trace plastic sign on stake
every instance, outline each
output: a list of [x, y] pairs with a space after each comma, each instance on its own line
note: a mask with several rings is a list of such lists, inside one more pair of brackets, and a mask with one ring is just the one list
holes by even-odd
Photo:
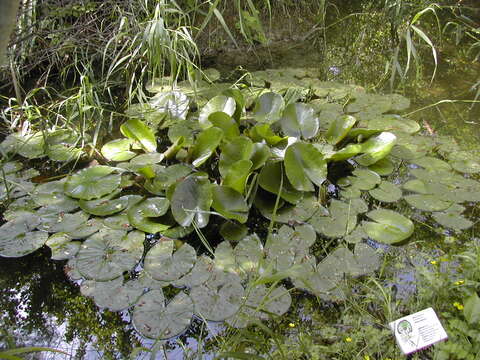
[[395, 336], [397, 343], [404, 354], [407, 355], [426, 348], [436, 343], [447, 339], [448, 337], [435, 312], [432, 308], [428, 308], [421, 311], [407, 316], [390, 323], [389, 325]]

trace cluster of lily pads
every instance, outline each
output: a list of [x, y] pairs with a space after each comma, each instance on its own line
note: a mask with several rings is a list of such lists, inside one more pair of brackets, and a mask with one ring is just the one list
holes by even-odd
[[[192, 87], [166, 88], [161, 80], [148, 89], [156, 93], [148, 103], [134, 105], [128, 110], [129, 119], [119, 128], [124, 137], [105, 143], [100, 150], [103, 164], [91, 166], [44, 183], [33, 183], [38, 171], [24, 168], [19, 160], [3, 162], [1, 172], [0, 199], [8, 205], [0, 231], [0, 256], [17, 257], [29, 254], [47, 244], [54, 260], [67, 260], [67, 273], [73, 280], [81, 280], [81, 290], [100, 306], [116, 311], [131, 308], [134, 326], [145, 337], [165, 339], [187, 330], [193, 316], [212, 321], [226, 321], [232, 326], [243, 327], [255, 320], [285, 314], [291, 305], [291, 289], [303, 289], [325, 300], [341, 301], [348, 295], [341, 281], [347, 276], [360, 276], [376, 270], [381, 256], [364, 241], [370, 239], [387, 244], [400, 244], [412, 235], [415, 226], [409, 218], [395, 210], [400, 202], [419, 211], [431, 213], [432, 218], [446, 229], [462, 230], [474, 225], [463, 214], [466, 204], [480, 201], [480, 183], [473, 178], [480, 170], [478, 155], [461, 150], [452, 138], [421, 135], [417, 122], [398, 115], [411, 105], [402, 95], [369, 95], [360, 87], [320, 82], [303, 70], [285, 69], [252, 73], [251, 85], [241, 89], [223, 84], [210, 84], [200, 80]], [[0, 145], [0, 151], [6, 156], [32, 159], [46, 157], [58, 162], [76, 159], [84, 154], [71, 131], [57, 130], [28, 134], [11, 134]], [[265, 240], [249, 229], [254, 213], [259, 213], [275, 225]], [[213, 222], [219, 224], [222, 240], [213, 239], [192, 242], [193, 235]], [[321, 260], [312, 254], [311, 246], [327, 239], [338, 239], [338, 246]], [[339, 179], [334, 179], [331, 169], [339, 166], [344, 170]], [[176, 296], [166, 299], [163, 289], [175, 289]], [[157, 132], [166, 134], [159, 139]]]

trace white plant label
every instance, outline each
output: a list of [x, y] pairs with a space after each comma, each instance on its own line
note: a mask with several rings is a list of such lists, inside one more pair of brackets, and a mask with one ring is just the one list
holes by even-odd
[[428, 308], [421, 311], [407, 316], [390, 323], [389, 325], [395, 336], [397, 343], [404, 354], [407, 355], [430, 346], [440, 341], [446, 340], [448, 337], [435, 312], [432, 308]]

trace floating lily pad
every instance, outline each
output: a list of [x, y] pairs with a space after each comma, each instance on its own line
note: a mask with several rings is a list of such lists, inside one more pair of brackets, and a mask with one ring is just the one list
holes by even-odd
[[399, 200], [402, 196], [402, 192], [400, 188], [394, 184], [390, 182], [386, 181], [382, 181], [377, 188], [370, 190], [369, 193], [372, 197], [382, 202], [395, 202]]
[[68, 234], [64, 233], [57, 233], [50, 236], [46, 242], [46, 245], [50, 247], [52, 254], [51, 259], [56, 260], [67, 260], [73, 258], [78, 252], [80, 248], [81, 242], [77, 241], [71, 241], [73, 240]]
[[84, 153], [83, 149], [78, 148], [71, 144], [65, 144], [61, 144], [53, 145], [48, 145], [45, 150], [45, 154], [53, 161], [66, 162], [72, 161], [81, 157]]
[[176, 186], [171, 199], [171, 211], [176, 221], [182, 226], [186, 227], [191, 225], [194, 220], [199, 228], [203, 228], [208, 224], [210, 207], [213, 201], [212, 196], [211, 185], [207, 177], [200, 174], [195, 174], [187, 177]]
[[223, 185], [231, 188], [241, 194], [245, 193], [244, 192], [247, 181], [252, 169], [253, 163], [249, 160], [239, 160], [228, 167], [228, 169], [223, 180]]
[[320, 216], [320, 214], [314, 216], [307, 222], [319, 233], [332, 238], [342, 237], [350, 233], [355, 228], [357, 221], [357, 213], [349, 204], [333, 199], [329, 207], [330, 216]]
[[437, 170], [442, 171], [449, 171], [451, 170], [451, 166], [446, 162], [440, 159], [434, 157], [428, 156], [426, 156], [421, 158], [415, 159], [411, 161], [412, 163], [420, 166], [428, 170], [432, 170], [433, 171]]
[[155, 173], [155, 177], [149, 180], [145, 184], [145, 188], [149, 191], [153, 193], [158, 195], [164, 192], [172, 185], [184, 177], [185, 177], [193, 171], [190, 167], [183, 164], [175, 164], [165, 168], [163, 167], [156, 169]]
[[190, 272], [186, 274], [177, 280], [173, 281], [173, 285], [177, 287], [186, 287], [191, 288], [202, 285], [209, 279], [212, 274], [214, 270], [214, 261], [210, 258], [204, 255], [197, 257], [195, 264]]
[[123, 277], [121, 277], [108, 281], [102, 281], [98, 282], [93, 280], [88, 280], [83, 282], [80, 289], [83, 295], [88, 296], [93, 298], [97, 306], [103, 308], [107, 308], [112, 311], [120, 311], [134, 305], [143, 293], [145, 287], [136, 279], [124, 282]]
[[82, 275], [88, 279], [93, 279], [99, 281], [104, 281], [111, 280], [123, 274], [123, 272], [132, 270], [142, 257], [143, 253], [143, 244], [145, 236], [144, 232], [135, 231], [127, 233], [121, 230], [104, 230], [91, 236], [83, 242], [79, 251], [76, 257], [78, 270]]
[[368, 167], [371, 170], [382, 176], [387, 176], [391, 174], [394, 170], [395, 169], [394, 165], [391, 160], [387, 157], [380, 160], [373, 164]]
[[199, 116], [199, 123], [202, 128], [206, 129], [212, 126], [212, 123], [208, 119], [211, 114], [217, 112], [222, 112], [228, 115], [228, 116], [232, 116], [235, 112], [236, 106], [235, 98], [219, 95], [212, 98], [202, 109]]
[[30, 219], [27, 217], [23, 217], [18, 219], [7, 222], [0, 227], [0, 256], [7, 257], [22, 257], [35, 251], [44, 245], [48, 238], [48, 233], [41, 231], [33, 231], [38, 223], [38, 219]]
[[228, 241], [223, 241], [215, 247], [214, 260], [214, 265], [216, 270], [238, 274], [238, 270], [233, 249]]
[[377, 209], [368, 213], [367, 216], [375, 222], [367, 222], [363, 223], [363, 229], [368, 235], [368, 236], [377, 241], [388, 244], [395, 244], [407, 239], [413, 234], [414, 226], [411, 220], [391, 210], [381, 209]]
[[128, 210], [128, 219], [130, 224], [143, 231], [154, 234], [166, 230], [171, 226], [159, 222], [156, 218], [160, 217], [168, 211], [170, 204], [169, 199], [158, 197], [145, 199], [144, 201], [137, 203]]
[[82, 200], [79, 201], [79, 205], [84, 211], [94, 215], [101, 216], [105, 216], [114, 214], [120, 212], [129, 206], [132, 206], [142, 200], [142, 197], [139, 195], [126, 195], [116, 199], [102, 198], [88, 201]]
[[95, 166], [81, 170], [67, 179], [64, 189], [66, 194], [75, 198], [89, 200], [98, 198], [108, 194], [114, 191], [120, 186], [121, 180], [120, 174], [114, 174], [116, 168], [105, 166]]
[[244, 294], [244, 289], [241, 284], [240, 279], [237, 275], [230, 273], [226, 273], [222, 271], [216, 271], [205, 284], [195, 287], [191, 290], [190, 295], [194, 301], [195, 312], [200, 318], [212, 321], [223, 321], [230, 317], [234, 316], [239, 309], [242, 303]]
[[235, 242], [237, 242], [244, 238], [248, 233], [248, 227], [242, 224], [239, 224], [235, 222], [231, 221], [227, 221], [221, 226], [220, 231], [220, 233], [223, 238], [228, 241]]
[[256, 125], [249, 129], [249, 135], [252, 140], [258, 142], [264, 141], [269, 145], [273, 146], [277, 144], [281, 141], [285, 139], [285, 138], [279, 136], [274, 133], [271, 128], [269, 124], [265, 123], [261, 123]]
[[319, 121], [315, 113], [314, 108], [309, 105], [301, 103], [292, 103], [286, 107], [280, 120], [280, 125], [284, 134], [294, 137], [308, 139], [314, 137], [317, 133], [319, 129]]
[[432, 214], [432, 217], [441, 225], [445, 227], [453, 229], [459, 231], [467, 229], [473, 226], [473, 222], [467, 219], [459, 213], [455, 212], [451, 212], [445, 211], [447, 212], [436, 212]]
[[178, 293], [166, 306], [164, 296], [162, 290], [152, 290], [141, 296], [133, 310], [132, 320], [136, 330], [146, 337], [156, 339], [166, 339], [178, 335], [187, 329], [190, 325], [194, 307], [191, 297], [182, 292]]
[[49, 206], [58, 209], [58, 212], [69, 212], [74, 210], [78, 208], [78, 204], [77, 200], [71, 198], [65, 195], [64, 192], [65, 180], [61, 180], [59, 181], [53, 181], [38, 185], [35, 188], [32, 192], [31, 196], [33, 200], [37, 205], [42, 206]]
[[101, 151], [102, 155], [108, 160], [113, 161], [127, 161], [136, 156], [136, 152], [130, 151], [133, 143], [133, 139], [117, 139], [109, 142], [102, 146]]
[[446, 209], [452, 205], [452, 202], [443, 200], [438, 195], [430, 194], [417, 194], [415, 195], [409, 195], [404, 197], [408, 204], [418, 209], [426, 211], [441, 211]]
[[305, 191], [313, 191], [314, 189], [312, 182], [320, 187], [327, 177], [327, 164], [322, 155], [312, 144], [300, 142], [296, 142], [287, 148], [284, 161], [286, 174], [291, 183], [296, 190]]
[[268, 289], [265, 285], [257, 285], [247, 291], [247, 297], [239, 311], [235, 316], [227, 319], [227, 323], [236, 328], [243, 328], [247, 326], [256, 319], [262, 319], [267, 320], [272, 315], [280, 316], [287, 312], [291, 304], [291, 297], [289, 292], [282, 286]]
[[155, 280], [166, 281], [172, 281], [177, 280], [190, 271], [194, 265], [196, 258], [196, 252], [189, 244], [183, 244], [178, 250], [174, 252], [175, 245], [174, 240], [163, 238], [161, 238], [160, 242], [149, 250], [145, 257], [144, 264], [144, 268]]
[[127, 213], [125, 212], [119, 214], [102, 219], [102, 222], [104, 226], [110, 229], [117, 230], [122, 230], [129, 231], [133, 229], [133, 228], [130, 224]]
[[409, 119], [405, 119], [398, 115], [382, 115], [384, 116], [377, 117], [368, 121], [368, 127], [376, 129], [383, 129], [384, 131], [397, 132], [402, 132], [408, 134], [414, 134], [420, 130], [420, 125], [416, 121]]
[[259, 264], [264, 255], [263, 250], [263, 246], [260, 240], [256, 234], [248, 236], [238, 242], [233, 252], [237, 266], [239, 270], [239, 275], [243, 278], [247, 278], [251, 274], [257, 274]]
[[232, 117], [227, 114], [223, 112], [214, 112], [209, 115], [208, 120], [213, 126], [219, 128], [223, 131], [225, 139], [231, 140], [234, 139], [240, 135], [239, 127], [236, 121]]

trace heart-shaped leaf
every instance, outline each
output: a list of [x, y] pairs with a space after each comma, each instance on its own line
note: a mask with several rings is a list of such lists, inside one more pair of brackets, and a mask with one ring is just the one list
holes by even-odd
[[113, 161], [127, 161], [136, 156], [136, 153], [130, 150], [133, 143], [133, 139], [117, 139], [109, 142], [102, 146], [101, 151], [102, 155], [108, 160]]
[[172, 281], [177, 280], [190, 271], [194, 265], [196, 258], [196, 252], [189, 244], [183, 244], [178, 250], [174, 252], [175, 244], [174, 240], [163, 238], [156, 245], [149, 250], [145, 257], [144, 264], [144, 269], [153, 279], [163, 281]]
[[153, 198], [145, 199], [144, 201], [137, 203], [128, 210], [128, 219], [130, 224], [139, 229], [148, 233], [156, 234], [157, 233], [162, 233], [171, 226], [158, 222], [157, 218], [158, 218], [165, 214], [169, 210], [170, 203], [168, 199], [159, 197], [155, 197]]
[[280, 120], [280, 125], [284, 133], [289, 136], [307, 139], [314, 137], [317, 133], [319, 129], [319, 121], [316, 116], [314, 108], [309, 105], [301, 103], [292, 103], [286, 107]]
[[143, 149], [148, 152], [155, 152], [157, 147], [156, 140], [153, 131], [140, 120], [136, 119], [128, 119], [120, 128], [120, 130], [124, 136], [140, 143]]
[[172, 213], [176, 221], [182, 226], [186, 227], [190, 225], [194, 220], [199, 228], [203, 228], [208, 224], [210, 207], [212, 203], [212, 196], [211, 185], [207, 177], [200, 174], [193, 174], [184, 179], [176, 186], [171, 199], [171, 207]]
[[229, 116], [234, 115], [236, 107], [236, 103], [234, 98], [221, 95], [219, 95], [212, 98], [202, 109], [199, 116], [199, 121], [200, 125], [204, 130], [212, 126], [212, 124], [209, 120], [209, 116], [214, 113], [218, 112], [222, 112]]
[[208, 160], [212, 155], [222, 140], [224, 135], [223, 131], [216, 127], [210, 127], [200, 133], [192, 150], [192, 164], [196, 167], [198, 167]]
[[238, 192], [229, 187], [225, 186], [212, 186], [212, 197], [213, 201], [212, 206], [215, 210], [228, 219], [233, 219], [238, 221], [241, 223], [245, 223], [247, 221], [249, 208], [247, 203], [243, 196]]
[[108, 194], [114, 191], [120, 186], [121, 180], [120, 174], [114, 174], [116, 168], [105, 166], [95, 166], [81, 170], [68, 178], [65, 184], [64, 189], [67, 195], [75, 198], [89, 200], [98, 198]]
[[377, 209], [368, 213], [367, 216], [375, 222], [367, 222], [363, 223], [363, 228], [369, 237], [377, 241], [388, 244], [393, 244], [401, 242], [411, 236], [414, 230], [414, 226], [411, 220], [391, 210], [381, 209]]
[[279, 120], [282, 112], [285, 106], [284, 100], [282, 96], [276, 93], [270, 92], [262, 94], [257, 100], [253, 112], [254, 119], [259, 122], [269, 123], [270, 124], [275, 122]]
[[395, 135], [391, 133], [387, 132], [383, 132], [378, 135], [373, 137], [372, 137], [362, 144], [362, 152], [363, 154], [357, 157], [356, 160], [360, 165], [365, 166], [369, 166], [377, 162], [387, 156], [390, 152], [395, 144], [397, 139]]
[[330, 126], [325, 136], [327, 141], [331, 144], [335, 145], [342, 141], [345, 138], [356, 122], [356, 118], [350, 115], [346, 115], [341, 117], [334, 120]]
[[296, 142], [287, 148], [284, 161], [286, 174], [290, 182], [295, 189], [302, 191], [313, 191], [314, 188], [311, 182], [320, 187], [327, 177], [327, 164], [322, 155], [312, 144], [300, 142]]
[[165, 299], [162, 290], [152, 290], [141, 296], [133, 310], [132, 320], [136, 330], [146, 337], [156, 339], [167, 339], [180, 334], [189, 327], [193, 313], [194, 306], [191, 297], [182, 292], [179, 293], [165, 306]]

